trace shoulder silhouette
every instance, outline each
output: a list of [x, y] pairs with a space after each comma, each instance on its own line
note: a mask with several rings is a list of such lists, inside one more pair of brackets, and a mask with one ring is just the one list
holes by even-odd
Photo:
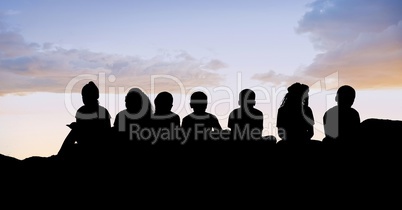
[[352, 143], [358, 138], [358, 134], [360, 129], [360, 118], [359, 114], [352, 106], [354, 102], [356, 94], [355, 90], [351, 86], [345, 85], [339, 88], [335, 99], [337, 103], [337, 106], [335, 106], [330, 109], [324, 114], [323, 118], [325, 134], [325, 138], [323, 140], [324, 143]]
[[199, 91], [195, 92], [191, 95], [190, 102], [190, 106], [193, 110], [193, 112], [183, 118], [182, 123], [182, 127], [184, 131], [188, 133], [188, 138], [196, 140], [208, 140], [208, 135], [211, 131], [215, 131], [219, 132], [222, 129], [216, 116], [210, 113], [206, 112], [208, 101], [207, 95], [204, 93]]
[[156, 137], [155, 144], [160, 145], [171, 145], [179, 142], [175, 141], [179, 137], [180, 121], [180, 116], [170, 110], [173, 106], [173, 97], [171, 93], [165, 91], [159, 93], [154, 100], [155, 110], [154, 114], [152, 117], [152, 128]]
[[255, 100], [256, 96], [255, 92], [249, 89], [243, 89], [239, 94], [239, 99], [238, 103], [240, 107], [232, 111], [229, 116], [228, 123], [228, 127], [231, 129], [233, 141], [240, 140], [251, 140], [260, 139], [262, 135], [263, 125], [263, 113], [259, 110], [253, 107], [257, 104]]
[[107, 109], [99, 105], [98, 99], [99, 97], [99, 91], [96, 85], [91, 81], [83, 87], [81, 93], [84, 105], [78, 109], [75, 117], [76, 121], [68, 125], [72, 129], [64, 141], [57, 155], [63, 157], [76, 154], [92, 156], [97, 152], [101, 152], [101, 147], [105, 145], [108, 138], [111, 126], [110, 121], [111, 117]]
[[158, 128], [165, 128], [169, 129], [173, 128], [180, 127], [180, 118], [177, 114], [172, 112], [171, 109], [173, 106], [173, 97], [171, 93], [167, 92], [160, 92], [156, 97], [154, 101], [155, 108], [155, 112], [153, 116], [153, 127]]
[[116, 138], [121, 142], [130, 142], [137, 143], [141, 141], [150, 141], [151, 136], [148, 133], [147, 129], [150, 129], [151, 125], [151, 117], [153, 113], [152, 106], [148, 97], [143, 91], [138, 88], [131, 88], [125, 97], [125, 103], [126, 109], [121, 111], [116, 115], [113, 126], [113, 130], [116, 135]]
[[288, 91], [284, 98], [280, 108], [278, 109], [277, 122], [278, 134], [281, 139], [277, 144], [285, 144], [283, 143], [292, 144], [297, 144], [312, 143], [311, 139], [314, 134], [314, 118], [313, 113], [309, 105], [309, 88], [307, 85], [299, 83], [295, 83], [288, 87]]

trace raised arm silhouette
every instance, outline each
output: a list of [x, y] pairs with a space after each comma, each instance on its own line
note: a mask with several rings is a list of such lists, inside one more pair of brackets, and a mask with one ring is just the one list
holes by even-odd
[[323, 118], [325, 134], [325, 138], [323, 140], [324, 143], [338, 143], [336, 144], [353, 143], [358, 139], [360, 130], [360, 115], [352, 106], [356, 96], [356, 92], [351, 86], [345, 85], [339, 88], [335, 99], [337, 103], [337, 106], [335, 106], [330, 109], [324, 114]]
[[107, 109], [99, 105], [98, 99], [99, 97], [99, 91], [94, 82], [91, 81], [82, 88], [81, 94], [84, 105], [78, 109], [75, 117], [76, 121], [68, 125], [72, 129], [65, 139], [57, 155], [63, 158], [75, 156], [95, 156], [103, 152], [104, 147], [107, 142], [109, 135], [111, 126], [110, 119], [111, 117]]
[[259, 110], [253, 107], [257, 104], [255, 100], [256, 96], [255, 92], [249, 89], [243, 89], [239, 94], [239, 99], [238, 103], [240, 107], [232, 111], [229, 116], [228, 122], [228, 126], [231, 130], [233, 141], [241, 140], [245, 140], [247, 141], [259, 139], [262, 137], [263, 123], [263, 113]]
[[309, 92], [309, 88], [307, 85], [299, 83], [295, 83], [288, 87], [288, 92], [285, 96], [282, 103], [280, 108], [278, 109], [277, 122], [278, 134], [281, 139], [277, 144], [299, 144], [312, 143], [311, 139], [314, 134], [313, 124], [314, 126], [314, 118], [313, 113], [309, 105], [309, 98], [308, 94]]
[[182, 126], [183, 130], [187, 133], [190, 140], [209, 140], [206, 138], [211, 131], [221, 131], [222, 129], [216, 116], [210, 113], [206, 112], [207, 104], [208, 104], [207, 100], [207, 96], [204, 92], [197, 91], [192, 94], [190, 100], [190, 106], [193, 110], [193, 112], [183, 118], [182, 122]]

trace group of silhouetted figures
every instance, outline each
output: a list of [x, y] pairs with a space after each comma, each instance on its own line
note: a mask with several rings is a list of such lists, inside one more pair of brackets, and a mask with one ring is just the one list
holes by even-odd
[[111, 123], [111, 117], [107, 109], [98, 104], [99, 91], [96, 85], [91, 81], [82, 88], [81, 94], [84, 105], [78, 109], [75, 117], [77, 121], [68, 125], [71, 130], [62, 145], [57, 155], [62, 158], [77, 157], [84, 155], [95, 155], [106, 152], [116, 154], [127, 154], [137, 151], [143, 151], [155, 148], [172, 149], [182, 149], [190, 147], [208, 148], [238, 145], [242, 147], [246, 145], [270, 146], [275, 145], [331, 144], [346, 144], [353, 143], [359, 133], [360, 119], [358, 112], [352, 108], [356, 94], [353, 88], [345, 85], [338, 89], [336, 97], [337, 105], [326, 112], [323, 118], [325, 131], [325, 138], [321, 140], [313, 140], [314, 130], [314, 118], [312, 110], [309, 106], [309, 88], [306, 84], [295, 83], [288, 87], [287, 92], [278, 111], [277, 120], [278, 136], [282, 139], [278, 140], [273, 136], [263, 136], [263, 113], [254, 107], [256, 103], [256, 93], [249, 89], [242, 90], [239, 94], [239, 108], [235, 109], [230, 113], [227, 125], [229, 129], [222, 129], [216, 116], [206, 111], [208, 98], [206, 94], [200, 91], [192, 93], [190, 100], [190, 106], [193, 111], [182, 119], [175, 113], [171, 111], [173, 104], [173, 96], [168, 92], [159, 92], [154, 101], [154, 111], [149, 97], [141, 90], [137, 88], [131, 89], [125, 97], [125, 108], [116, 115], [113, 125]]

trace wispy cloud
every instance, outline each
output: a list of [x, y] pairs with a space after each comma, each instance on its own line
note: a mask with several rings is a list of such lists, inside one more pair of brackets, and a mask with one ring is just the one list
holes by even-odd
[[17, 10], [10, 9], [5, 11], [2, 13], [6, 16], [18, 15], [21, 14], [21, 11]]
[[306, 75], [312, 75], [322, 77], [338, 71], [340, 78], [340, 82], [354, 85], [360, 88], [383, 88], [402, 87], [402, 20], [396, 25], [390, 26], [382, 32], [376, 33], [362, 33], [355, 39], [325, 53], [319, 55], [315, 58], [314, 63], [309, 66], [304, 73]]
[[373, 0], [369, 1], [363, 0], [317, 0], [308, 5], [311, 10], [305, 14], [299, 22], [298, 28], [296, 29], [298, 33], [309, 33], [316, 47], [328, 50], [338, 47], [338, 46], [354, 40], [364, 33], [380, 33], [393, 25], [397, 25], [402, 19], [401, 8], [402, 10], [402, 2], [398, 0]]
[[[191, 88], [197, 86], [214, 86], [220, 84], [223, 79], [218, 70], [226, 67], [225, 63], [217, 59], [211, 59], [195, 58], [185, 51], [165, 52], [158, 54], [151, 58], [143, 58], [139, 56], [127, 56], [93, 52], [89, 50], [75, 49], [67, 49], [53, 45], [52, 43], [30, 43], [26, 42], [23, 36], [17, 32], [12, 30], [8, 30], [3, 27], [0, 31], [0, 95], [11, 93], [17, 94], [35, 92], [64, 92], [67, 84], [76, 76], [84, 74], [94, 74], [105, 73], [107, 78], [113, 74], [113, 80], [108, 80], [106, 86], [112, 86], [126, 89], [135, 86], [140, 87], [145, 90], [151, 89], [151, 75], [167, 75], [175, 78], [179, 80], [185, 88]], [[156, 90], [180, 91], [177, 82], [170, 79], [164, 79], [159, 79], [159, 83], [155, 86]], [[74, 91], [79, 91], [79, 89], [74, 89]]]
[[[346, 0], [318, 0], [308, 5], [311, 10], [305, 14], [299, 22], [297, 32], [309, 34], [315, 47], [322, 52], [315, 57], [314, 62], [301, 71], [297, 71], [294, 75], [284, 79], [291, 81], [302, 79], [312, 79], [316, 81], [334, 73], [338, 71], [340, 83], [349, 84], [353, 85], [358, 88], [385, 88], [402, 87], [402, 1], [396, 0], [375, 0], [371, 1], [359, 0], [350, 1]], [[266, 74], [267, 79], [271, 79], [270, 75], [279, 76], [282, 75]], [[254, 77], [264, 81], [263, 77]]]
[[258, 73], [252, 76], [252, 79], [256, 80], [261, 81], [270, 85], [275, 86], [279, 86], [288, 85], [297, 82], [299, 82], [307, 84], [314, 82], [315, 82], [316, 78], [310, 77], [307, 76], [303, 74], [303, 71], [297, 71], [292, 75], [287, 75], [275, 72], [276, 71], [271, 70], [265, 73]]

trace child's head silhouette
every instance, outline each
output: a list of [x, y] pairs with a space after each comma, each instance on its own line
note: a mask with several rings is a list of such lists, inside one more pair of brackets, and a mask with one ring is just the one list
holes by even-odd
[[256, 102], [255, 101], [256, 96], [255, 92], [249, 89], [243, 89], [239, 94], [239, 102], [238, 102], [241, 107], [252, 107], [254, 106]]
[[350, 107], [353, 105], [355, 98], [356, 94], [355, 89], [348, 85], [344, 85], [339, 88], [337, 92], [336, 99], [335, 99], [340, 107]]
[[165, 91], [160, 93], [156, 96], [156, 97], [154, 101], [155, 107], [155, 112], [163, 114], [164, 113], [168, 113], [170, 112], [173, 105], [173, 97], [171, 93]]
[[91, 105], [98, 104], [99, 92], [99, 90], [95, 83], [91, 81], [85, 85], [84, 86], [81, 91], [82, 99], [84, 104], [87, 105]]
[[135, 116], [140, 118], [144, 116], [149, 117], [152, 112], [152, 106], [148, 97], [141, 89], [137, 88], [134, 88], [130, 89], [125, 98], [126, 106], [128, 112], [132, 114], [136, 114], [137, 115]]
[[190, 100], [190, 106], [194, 111], [196, 113], [201, 113], [199, 114], [205, 113], [205, 112], [207, 105], [207, 95], [204, 93], [200, 91], [199, 91], [192, 93]]
[[125, 103], [127, 110], [131, 113], [136, 113], [140, 112], [141, 108], [143, 107], [143, 103], [145, 102], [142, 98], [142, 91], [138, 88], [133, 88], [131, 89], [130, 89], [125, 98]]
[[307, 85], [296, 82], [287, 88], [288, 92], [285, 96], [284, 98], [281, 106], [283, 107], [284, 106], [289, 107], [289, 106], [293, 107], [306, 106], [308, 105], [308, 96], [309, 88]]

